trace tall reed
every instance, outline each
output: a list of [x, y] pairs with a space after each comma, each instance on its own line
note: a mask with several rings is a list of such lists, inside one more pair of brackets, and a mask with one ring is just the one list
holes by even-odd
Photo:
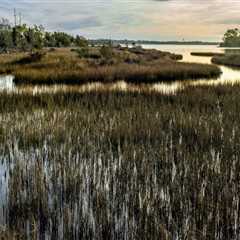
[[173, 96], [165, 96], [155, 92], [128, 93], [124, 92], [107, 92], [39, 94], [0, 94], [0, 176], [1, 182], [0, 221], [9, 233], [15, 232], [25, 239], [239, 239], [239, 173], [240, 169], [239, 158], [240, 131], [239, 127], [240, 87], [220, 86], [218, 87], [192, 87]]

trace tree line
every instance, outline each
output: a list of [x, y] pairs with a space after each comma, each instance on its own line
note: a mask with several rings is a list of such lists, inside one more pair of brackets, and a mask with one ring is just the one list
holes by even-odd
[[233, 29], [231, 29], [227, 30], [227, 31], [224, 35], [223, 40], [223, 44], [222, 42], [221, 47], [240, 47], [240, 30], [237, 28]]
[[[78, 35], [75, 37], [64, 32], [49, 32], [45, 31], [44, 27], [40, 25], [40, 26], [35, 25], [33, 26], [28, 26], [25, 24], [12, 27], [10, 24], [6, 24], [6, 20], [0, 22], [0, 52], [7, 52], [15, 50], [16, 51], [31, 51], [35, 49], [41, 49], [44, 47], [68, 47], [73, 46], [84, 47], [88, 45], [88, 41], [85, 38]], [[5, 22], [5, 24], [2, 23]]]

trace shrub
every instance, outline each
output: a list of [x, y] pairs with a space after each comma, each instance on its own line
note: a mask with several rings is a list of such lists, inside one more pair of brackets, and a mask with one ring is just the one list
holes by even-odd
[[29, 55], [20, 59], [21, 60], [17, 60], [16, 62], [13, 63], [16, 64], [28, 64], [38, 62], [42, 60], [46, 55], [46, 52], [41, 51], [37, 51], [37, 52], [32, 53]]
[[216, 56], [212, 58], [212, 62], [216, 64], [220, 64], [230, 66], [236, 67], [240, 67], [240, 55], [234, 54], [236, 55], [227, 55], [229, 54], [222, 56]]
[[107, 59], [111, 59], [112, 58], [114, 54], [113, 55], [113, 50], [111, 46], [105, 46], [105, 45], [101, 47], [100, 52], [103, 58]]
[[87, 47], [83, 47], [76, 50], [76, 52], [77, 52], [79, 57], [82, 58], [87, 58], [89, 55], [89, 48]]

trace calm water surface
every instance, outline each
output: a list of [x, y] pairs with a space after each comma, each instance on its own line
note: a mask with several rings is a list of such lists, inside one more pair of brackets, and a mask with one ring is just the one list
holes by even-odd
[[[144, 48], [150, 49], [152, 48], [157, 49], [163, 51], [167, 51], [183, 55], [183, 58], [182, 62], [198, 63], [211, 64], [211, 57], [192, 56], [190, 52], [211, 52], [222, 53], [226, 52], [237, 53], [239, 54], [240, 49], [236, 48], [237, 49], [231, 48], [232, 49], [226, 48], [220, 48], [216, 45], [189, 45], [185, 46], [179, 45], [144, 45]], [[219, 66], [222, 72], [221, 76], [217, 79], [203, 79], [191, 81], [179, 82], [175, 82], [170, 84], [161, 83], [157, 84], [154, 84], [154, 88], [162, 92], [169, 94], [185, 88], [192, 85], [196, 86], [199, 85], [209, 85], [232, 84], [236, 84], [240, 83], [240, 67], [239, 69], [223, 66]]]
[[[86, 84], [82, 86], [68, 86], [60, 85], [54, 86], [16, 87], [14, 84], [14, 77], [9, 75], [7, 76], [0, 76], [0, 91], [2, 90], [20, 92], [30, 91], [34, 94], [41, 92], [48, 92], [67, 91], [72, 90], [82, 92], [98, 90], [111, 90], [134, 91], [141, 91], [141, 89], [157, 90], [158, 91], [167, 94], [171, 94], [183, 89], [189, 86], [194, 85], [210, 85], [229, 84], [233, 84], [240, 83], [240, 69], [234, 69], [229, 67], [221, 66], [222, 74], [218, 79], [203, 79], [191, 81], [188, 80], [184, 81], [177, 81], [173, 83], [160, 83], [148, 85], [149, 84], [142, 84], [141, 86], [137, 86], [132, 84], [128, 84], [121, 81], [117, 83], [112, 84], [108, 84], [96, 83]], [[226, 51], [237, 52], [239, 53], [240, 49], [228, 49], [220, 48], [216, 45], [201, 45], [203, 46], [195, 45], [143, 45], [144, 48], [149, 49], [157, 49], [163, 51], [168, 51], [174, 53], [183, 55], [183, 62], [202, 63], [211, 64], [211, 57], [204, 57], [192, 56], [190, 52], [217, 52], [222, 53]]]

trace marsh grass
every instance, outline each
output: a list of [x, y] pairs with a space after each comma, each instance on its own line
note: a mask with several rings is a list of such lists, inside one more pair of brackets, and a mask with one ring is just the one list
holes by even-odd
[[14, 231], [9, 231], [3, 228], [0, 228], [0, 239], [3, 240], [23, 240], [23, 237], [18, 233]]
[[115, 66], [106, 66], [97, 68], [93, 67], [88, 67], [83, 70], [79, 69], [58, 69], [53, 68], [43, 72], [43, 69], [19, 69], [15, 74], [15, 78], [14, 82], [17, 84], [36, 84], [40, 85], [42, 84], [46, 85], [51, 84], [62, 84], [79, 85], [94, 82], [100, 82], [105, 83], [116, 82], [120, 80], [130, 83], [145, 83], [168, 82], [176, 80], [184, 80], [202, 78], [217, 78], [221, 72], [219, 68], [211, 65], [192, 64], [184, 63], [170, 63], [166, 64], [146, 66], [134, 64], [129, 65], [127, 64], [122, 64]]
[[1, 192], [8, 191], [0, 196], [7, 202], [1, 207], [5, 209], [2, 221], [9, 232], [14, 231], [20, 234], [26, 239], [80, 239], [239, 239], [239, 211], [239, 173], [240, 169], [239, 158], [240, 131], [239, 127], [240, 86], [226, 86], [189, 88], [172, 96], [165, 96], [153, 91], [135, 93], [121, 92], [100, 92], [78, 93], [74, 92], [50, 94], [0, 94], [0, 122], [1, 130], [0, 159], [5, 172], [2, 176]]
[[212, 62], [216, 64], [219, 64], [229, 66], [236, 67], [240, 67], [240, 54], [227, 54], [223, 56], [217, 56], [212, 58]]
[[47, 53], [43, 51], [36, 51], [38, 52], [34, 52], [29, 55], [26, 56], [20, 59], [19, 59], [12, 63], [14, 65], [19, 65], [17, 64], [22, 65], [29, 64], [41, 61]]
[[[68, 49], [56, 51], [49, 51], [47, 55], [41, 56], [38, 61], [33, 61], [33, 57], [26, 55], [17, 55], [15, 61], [11, 55], [8, 60], [0, 58], [0, 73], [12, 73], [15, 77], [15, 84], [39, 84], [37, 85], [66, 84], [77, 85], [94, 82], [98, 82], [107, 83], [111, 82], [124, 81], [132, 83], [144, 83], [167, 82], [178, 80], [183, 80], [205, 78], [217, 78], [222, 73], [217, 66], [204, 64], [181, 63], [176, 61], [180, 56], [155, 50], [147, 50], [141, 49], [141, 52], [136, 53], [133, 49], [125, 50], [127, 49], [113, 49], [113, 55], [109, 60], [105, 57], [97, 58], [90, 57], [80, 58], [77, 51], [71, 51]], [[92, 51], [100, 51], [96, 49], [92, 49], [87, 52], [89, 56], [95, 55], [100, 53], [88, 53]], [[25, 62], [24, 66], [21, 62]]]

